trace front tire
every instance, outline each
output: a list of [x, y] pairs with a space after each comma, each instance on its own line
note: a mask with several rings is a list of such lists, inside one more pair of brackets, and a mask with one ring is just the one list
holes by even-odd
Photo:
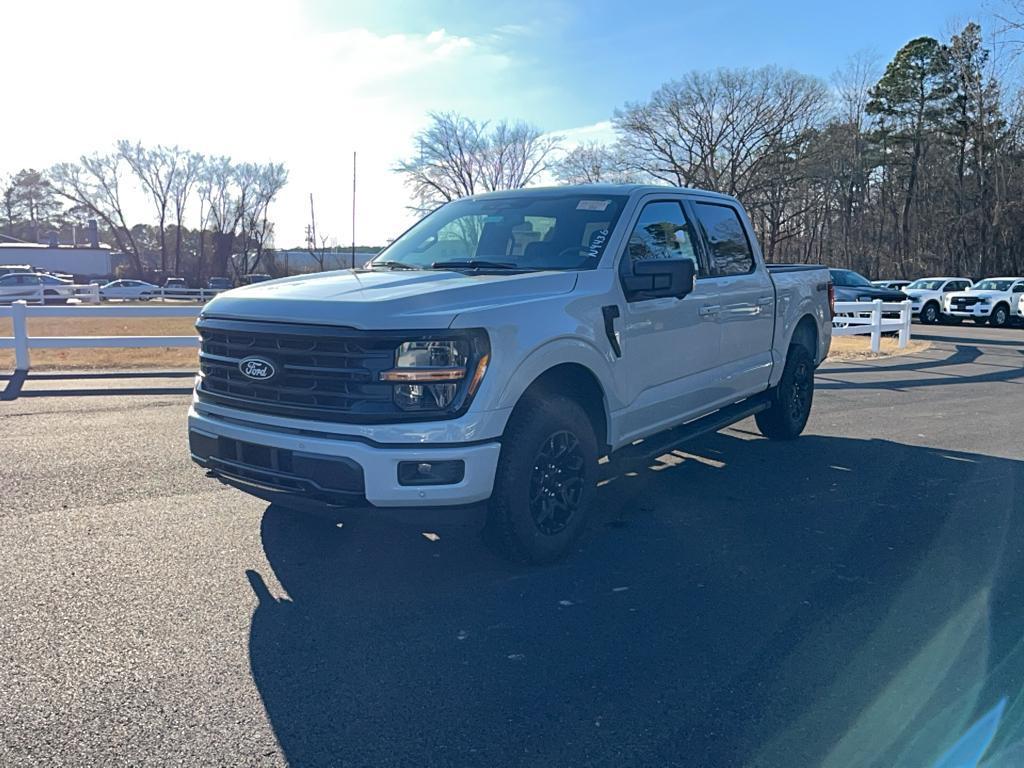
[[922, 309], [920, 315], [921, 322], [925, 324], [936, 324], [939, 319], [939, 310], [938, 305], [932, 302], [926, 304]]
[[1010, 316], [1009, 309], [1004, 305], [997, 305], [990, 316], [990, 322], [993, 327], [1001, 328], [1005, 327], [1009, 324]]
[[506, 558], [538, 564], [553, 562], [564, 557], [583, 530], [596, 488], [598, 449], [593, 427], [585, 411], [576, 401], [559, 395], [533, 393], [526, 396], [516, 408], [505, 431], [484, 535]]
[[810, 353], [803, 345], [795, 344], [790, 346], [781, 380], [771, 393], [771, 407], [755, 415], [755, 421], [762, 434], [771, 439], [792, 440], [799, 436], [805, 427], [812, 407], [814, 387], [814, 364]]

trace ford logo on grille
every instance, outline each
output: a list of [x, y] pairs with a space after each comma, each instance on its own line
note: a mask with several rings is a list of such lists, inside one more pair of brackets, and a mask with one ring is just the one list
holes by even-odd
[[274, 377], [276, 373], [276, 368], [271, 362], [263, 358], [257, 357], [248, 357], [243, 359], [239, 362], [238, 367], [241, 373], [248, 378], [261, 381], [268, 380]]

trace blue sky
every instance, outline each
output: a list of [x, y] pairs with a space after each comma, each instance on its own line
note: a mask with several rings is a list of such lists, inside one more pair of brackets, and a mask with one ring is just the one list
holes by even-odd
[[[625, 102], [645, 99], [659, 84], [693, 69], [776, 65], [827, 78], [857, 52], [872, 49], [882, 67], [903, 43], [921, 34], [944, 37], [974, 17], [990, 32], [990, 8], [960, 0], [830, 3], [793, 0], [770, 3], [576, 0], [496, 2], [460, 0], [378, 0], [363, 2], [316, 0], [182, 0], [161, 4], [122, 0], [34, 0], [5, 6], [0, 71], [22, 73], [31, 61], [31, 76], [7, 78], [3, 98], [24, 116], [0, 127], [0, 176], [23, 167], [43, 167], [111, 146], [119, 138], [184, 146], [210, 154], [228, 154], [237, 160], [285, 162], [291, 180], [272, 209], [279, 246], [301, 245], [311, 192], [316, 198], [318, 231], [345, 245], [351, 239], [351, 152], [360, 153], [356, 240], [380, 244], [411, 224], [406, 191], [392, 167], [413, 148], [412, 136], [425, 125], [428, 111], [457, 111], [478, 119], [523, 119], [566, 137], [566, 143], [611, 136], [607, 121]], [[143, 195], [129, 190], [129, 215], [135, 220], [153, 220]]]
[[[696, 3], [666, 0], [629, 3], [596, 0], [592, 2], [470, 2], [466, 0], [407, 2], [385, 0], [354, 8], [323, 1], [312, 7], [325, 24], [362, 24], [383, 33], [410, 32], [428, 33], [438, 28], [479, 41], [493, 36], [492, 45], [513, 59], [510, 70], [489, 95], [482, 87], [464, 99], [468, 109], [487, 117], [502, 116], [504, 104], [514, 105], [516, 114], [552, 130], [606, 120], [614, 108], [628, 101], [644, 98], [667, 79], [693, 69], [777, 65], [828, 78], [851, 55], [863, 49], [876, 52], [882, 65], [908, 40], [921, 35], [939, 36], [984, 13], [980, 3], [963, 0], [861, 0], [857, 2], [813, 2], [809, 0]], [[447, 108], [450, 91], [436, 108]]]

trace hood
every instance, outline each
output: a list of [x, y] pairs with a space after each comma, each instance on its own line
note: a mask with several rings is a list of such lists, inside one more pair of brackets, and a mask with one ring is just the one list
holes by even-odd
[[993, 290], [967, 290], [965, 291], [957, 291], [946, 294], [949, 298], [961, 297], [990, 298], [1004, 296], [1004, 292]]
[[880, 299], [887, 302], [896, 302], [903, 301], [908, 297], [902, 291], [874, 286], [836, 286], [835, 287], [836, 299], [846, 301], [858, 300], [861, 298]]
[[406, 329], [447, 328], [457, 315], [497, 305], [503, 306], [571, 292], [575, 286], [577, 273], [552, 271], [508, 274], [471, 274], [442, 270], [405, 271], [349, 270], [304, 275], [258, 283], [219, 294], [204, 306], [203, 316], [346, 326], [367, 329]]

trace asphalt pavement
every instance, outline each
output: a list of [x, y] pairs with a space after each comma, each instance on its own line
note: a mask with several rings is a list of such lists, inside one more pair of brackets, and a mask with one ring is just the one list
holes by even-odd
[[0, 765], [513, 766], [936, 766], [948, 750], [988, 749], [988, 767], [1024, 766], [1024, 330], [914, 326], [933, 346], [913, 356], [820, 368], [813, 416], [804, 437], [790, 444], [762, 440], [751, 420], [682, 446], [646, 467], [618, 470], [600, 489], [590, 528], [567, 560], [544, 569], [509, 565], [488, 553], [472, 525], [429, 526], [380, 519], [371, 512], [302, 514], [260, 502], [208, 479], [188, 461], [185, 428], [188, 376], [30, 376], [16, 399], [0, 403]]

